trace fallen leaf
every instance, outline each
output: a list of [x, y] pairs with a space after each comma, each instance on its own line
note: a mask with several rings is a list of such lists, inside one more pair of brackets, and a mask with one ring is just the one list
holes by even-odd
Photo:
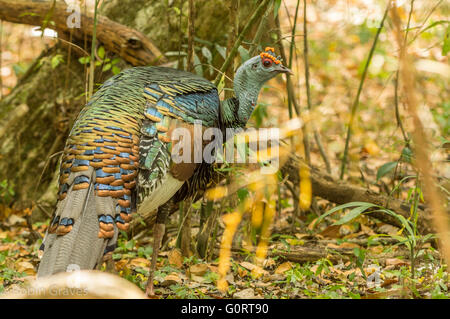
[[361, 231], [366, 235], [371, 236], [376, 235], [376, 234], [371, 227], [365, 225], [361, 223], [360, 225], [361, 227]]
[[325, 237], [334, 238], [339, 238], [341, 237], [340, 230], [341, 226], [339, 225], [331, 225], [326, 228], [321, 232], [319, 234]]
[[35, 275], [36, 273], [35, 268], [34, 270], [34, 265], [27, 261], [21, 261], [16, 264], [16, 267], [15, 267], [18, 272], [24, 272], [29, 275]]
[[218, 267], [213, 265], [208, 265], [209, 270], [212, 272], [218, 273]]
[[169, 264], [179, 269], [182, 268], [183, 262], [183, 258], [180, 250], [176, 248], [173, 248], [169, 253], [168, 258]]
[[296, 233], [295, 236], [298, 239], [303, 239], [311, 237], [312, 236], [306, 233]]
[[277, 267], [275, 271], [275, 274], [282, 274], [291, 269], [292, 268], [292, 264], [289, 262], [284, 262]]
[[242, 290], [233, 294], [233, 298], [236, 299], [253, 299], [255, 296], [254, 291], [252, 288], [248, 288], [243, 290]]
[[342, 236], [346, 236], [351, 234], [355, 232], [357, 229], [354, 228], [352, 224], [349, 225], [341, 225], [339, 229], [339, 234], [340, 234], [342, 238]]
[[344, 242], [340, 244], [337, 244], [331, 243], [327, 244], [328, 249], [329, 248], [338, 249], [343, 249], [348, 248], [346, 249], [353, 248], [360, 248], [360, 245], [356, 244], [357, 243]]
[[404, 260], [397, 258], [389, 258], [384, 262], [386, 262], [386, 266], [400, 266], [409, 265], [409, 261]]
[[374, 246], [369, 248], [370, 252], [374, 254], [380, 254], [382, 253], [384, 249], [383, 246], [379, 245], [380, 246]]
[[399, 229], [399, 228], [388, 224], [384, 224], [379, 227], [378, 228], [378, 232], [380, 233], [392, 235], [396, 235], [398, 233]]
[[241, 262], [240, 265], [241, 266], [249, 270], [253, 270], [255, 267], [259, 267], [257, 266], [256, 265], [249, 262], [243, 261], [245, 262]]
[[230, 271], [226, 276], [225, 278], [228, 283], [234, 285], [235, 283], [234, 277], [232, 273]]
[[114, 264], [116, 271], [120, 271], [123, 270], [128, 261], [126, 259], [122, 259], [120, 260], [115, 262]]
[[204, 277], [195, 275], [193, 275], [191, 276], [191, 280], [192, 280], [198, 283], [203, 283], [207, 280]]
[[390, 285], [398, 282], [398, 279], [396, 278], [388, 278], [386, 279], [385, 279], [381, 285], [382, 288], [386, 287]]
[[255, 279], [267, 274], [268, 274], [268, 272], [260, 267], [261, 266], [258, 266], [249, 262], [245, 262], [245, 261], [240, 263], [241, 266], [251, 271], [252, 277]]
[[248, 275], [248, 271], [247, 270], [240, 267], [238, 267], [237, 271], [239, 276], [242, 278], [243, 278]]
[[318, 217], [313, 220], [311, 222], [308, 226], [307, 228], [310, 230], [313, 230], [315, 228], [315, 224], [318, 218]]
[[162, 286], [166, 287], [174, 284], [180, 284], [182, 281], [180, 277], [175, 273], [171, 273], [164, 277], [164, 279], [161, 283], [161, 287]]
[[19, 226], [17, 225], [25, 226], [26, 224], [26, 220], [22, 217], [15, 215], [11, 215], [4, 223], [4, 225], [9, 226]]
[[139, 257], [139, 258], [132, 259], [129, 264], [131, 265], [129, 266], [145, 268], [150, 266], [150, 261], [144, 258]]
[[192, 275], [201, 276], [203, 276], [208, 270], [208, 265], [206, 264], [196, 264], [191, 266], [190, 266], [189, 270]]
[[373, 156], [378, 154], [380, 152], [380, 148], [378, 146], [375, 141], [369, 140], [368, 142], [367, 140], [362, 149], [362, 152], [366, 153]]

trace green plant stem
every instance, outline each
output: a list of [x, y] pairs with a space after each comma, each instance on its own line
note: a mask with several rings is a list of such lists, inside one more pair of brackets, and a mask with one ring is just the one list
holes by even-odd
[[[289, 57], [288, 68], [292, 70], [293, 57], [295, 44], [295, 39], [296, 25], [298, 14], [300, 2], [300, 0], [297, 0], [293, 25], [292, 26], [291, 35], [291, 39], [289, 53]], [[295, 100], [294, 96], [292, 94], [288, 94], [288, 105], [289, 115], [291, 119], [292, 117], [292, 110], [293, 100]], [[281, 28], [280, 30], [280, 43], [281, 41]], [[278, 20], [278, 15], [277, 18]]]
[[[300, 0], [297, 0], [297, 2], [295, 12], [294, 19], [291, 32], [291, 39], [289, 55], [289, 62], [288, 66], [291, 70], [292, 67], [293, 59], [295, 44], [295, 37], [297, 20], [300, 3]], [[304, 16], [304, 20], [306, 21], [306, 19]], [[306, 4], [305, 2], [305, 6], [306, 8]]]
[[[287, 89], [288, 97], [290, 96], [293, 104], [296, 115], [300, 118], [300, 108], [294, 94], [294, 87], [292, 82], [290, 76], [286, 74], [286, 85]], [[286, 55], [282, 41], [281, 31], [279, 19], [279, 15], [278, 14], [275, 20], [276, 25], [277, 41], [281, 56], [284, 62], [287, 60]], [[302, 125], [303, 141], [305, 157], [305, 160], [309, 165], [310, 161], [310, 149], [309, 142], [306, 125]], [[291, 119], [293, 115], [292, 110], [289, 110], [289, 115]]]
[[[3, 22], [4, 21], [0, 20], [0, 71], [2, 68], [2, 44], [3, 26]], [[1, 74], [0, 75], [0, 101], [3, 97], [3, 82]]]
[[[399, 70], [396, 71], [395, 80], [394, 94], [395, 108], [395, 113], [397, 124], [401, 131], [405, 142], [407, 144], [409, 144], [409, 140], [402, 123], [399, 110], [399, 105], [398, 101], [399, 99], [398, 95], [399, 81]], [[409, 32], [412, 15], [414, 8], [414, 1], [416, 0], [411, 0], [410, 7], [407, 24], [404, 41], [403, 45], [406, 46], [407, 44], [407, 40]], [[400, 62], [399, 60], [399, 64], [400, 66]]]
[[[238, 18], [238, 14], [239, 0], [231, 0], [229, 8], [229, 16], [230, 20], [229, 21], [231, 25], [231, 29], [229, 33], [227, 45], [227, 54], [229, 54], [231, 50], [234, 43], [235, 43], [238, 31], [239, 22]], [[229, 66], [225, 72], [225, 88], [233, 88], [234, 70], [235, 66], [234, 59], [232, 59]], [[225, 99], [231, 98], [235, 93], [231, 90], [225, 90]]]
[[258, 45], [264, 32], [266, 32], [265, 28], [268, 20], [269, 15], [271, 12], [273, 7], [273, 3], [272, 1], [269, 5], [262, 18], [259, 25], [254, 37], [253, 42], [249, 50], [249, 56], [253, 56], [257, 54]]
[[[306, 92], [308, 109], [311, 113], [312, 109], [310, 83], [309, 60], [309, 55], [307, 23], [307, 5], [306, 0], [303, 1], [304, 7], [303, 27], [304, 53], [305, 77]], [[316, 128], [313, 123], [311, 123], [313, 134], [321, 156], [325, 164], [327, 172], [330, 174], [331, 172], [331, 166], [323, 146], [319, 135]], [[290, 60], [290, 67], [291, 67], [293, 51], [292, 49], [293, 47], [292, 43], [294, 43], [294, 32], [291, 43]], [[293, 30], [295, 30], [295, 25], [296, 23], [297, 11], [295, 16]]]
[[92, 38], [91, 51], [90, 72], [89, 78], [88, 99], [92, 98], [93, 93], [94, 81], [95, 59], [96, 41], [96, 36], [97, 20], [98, 4], [99, 0], [95, 0], [94, 17], [94, 21]]
[[340, 175], [340, 179], [343, 179], [346, 167], [347, 161], [349, 144], [354, 120], [358, 105], [359, 105], [359, 101], [362, 90], [371, 60], [373, 56], [378, 39], [382, 29], [383, 29], [384, 23], [390, 8], [390, 0], [388, 3], [382, 19], [379, 26], [370, 50], [369, 55], [365, 64], [364, 68], [358, 89], [354, 102], [351, 109], [351, 113], [350, 120], [348, 126], [343, 157], [342, 159]]
[[214, 83], [217, 87], [220, 82], [224, 72], [226, 71], [233, 60], [237, 52], [238, 48], [242, 42], [244, 37], [248, 32], [257, 20], [261, 15], [266, 6], [271, 0], [263, 0], [259, 5], [252, 15], [243, 29], [239, 35], [237, 39], [229, 53], [225, 61], [215, 79]]
[[194, 0], [189, 0], [188, 21], [188, 39], [187, 60], [187, 70], [188, 72], [192, 72], [194, 68], [194, 63], [193, 59], [194, 51]]

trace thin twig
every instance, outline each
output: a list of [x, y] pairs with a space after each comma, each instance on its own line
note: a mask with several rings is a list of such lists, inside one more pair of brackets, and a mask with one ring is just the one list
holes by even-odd
[[[424, 31], [422, 30], [425, 25], [426, 21], [428, 20], [431, 15], [443, 1], [444, 0], [439, 0], [432, 8], [428, 13], [419, 29], [411, 40], [408, 44], [408, 45], [415, 41], [419, 35]], [[408, 33], [409, 29], [409, 27], [407, 30]]]
[[194, 12], [195, 8], [194, 4], [194, 0], [189, 0], [188, 24], [188, 41], [187, 62], [187, 71], [190, 72], [193, 70], [194, 66], [193, 56], [194, 54], [194, 23]]
[[[231, 0], [229, 8], [229, 22], [231, 26], [231, 29], [228, 36], [227, 49], [227, 54], [229, 54], [236, 40], [237, 35], [238, 31], [238, 12], [239, 0]], [[233, 58], [230, 63], [229, 67], [227, 68], [225, 73], [227, 76], [225, 79], [225, 88], [233, 88], [234, 71], [235, 65]], [[234, 94], [233, 91], [225, 90], [225, 99], [231, 98]]]
[[[220, 70], [222, 72], [226, 71], [233, 60], [237, 52], [238, 48], [242, 42], [244, 37], [248, 32], [260, 16], [262, 12], [266, 6], [271, 0], [262, 0], [261, 2], [250, 18], [238, 37]], [[220, 72], [216, 77], [214, 83], [217, 87], [220, 83], [222, 76]]]
[[351, 134], [352, 129], [354, 120], [360, 97], [370, 63], [380, 34], [383, 28], [385, 19], [386, 19], [390, 6], [391, 2], [389, 0], [382, 19], [379, 26], [376, 34], [366, 62], [364, 68], [358, 89], [354, 102], [351, 109], [351, 113], [350, 120], [348, 126], [343, 157], [342, 159], [340, 175], [340, 179], [342, 179], [344, 175], [347, 162], [348, 151]]
[[[397, 69], [395, 78], [394, 97], [395, 113], [397, 124], [401, 131], [406, 144], [408, 144], [409, 140], [402, 123], [399, 110], [399, 105], [398, 101], [399, 99], [398, 95], [399, 81], [399, 69], [398, 71]], [[407, 40], [409, 32], [412, 15], [414, 7], [414, 1], [416, 0], [411, 0], [410, 7], [410, 9], [408, 17], [407, 26], [404, 39], [404, 43], [403, 45], [407, 46]], [[399, 64], [400, 66], [400, 62], [399, 60]]]
[[[304, 44], [304, 53], [305, 75], [305, 79], [307, 102], [308, 110], [312, 113], [312, 107], [310, 87], [310, 80], [309, 63], [308, 52], [307, 23], [307, 5], [306, 0], [303, 1], [304, 7], [303, 27], [304, 37], [303, 36]], [[321, 156], [325, 164], [327, 172], [331, 175], [331, 168], [330, 163], [323, 146], [321, 140], [314, 123], [310, 123], [313, 131], [314, 138], [318, 147]], [[290, 64], [292, 63], [293, 49], [292, 43], [296, 41], [292, 41], [291, 44], [290, 60]], [[294, 19], [293, 36], [295, 32], [295, 21]], [[295, 18], [297, 17], [297, 12]]]

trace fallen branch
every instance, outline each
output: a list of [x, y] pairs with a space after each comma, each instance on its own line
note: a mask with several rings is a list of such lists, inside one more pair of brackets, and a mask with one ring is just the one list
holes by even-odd
[[[369, 202], [387, 208], [408, 219], [410, 216], [410, 206], [394, 198], [388, 198], [387, 196], [378, 194], [368, 189], [349, 184], [349, 183], [335, 179], [326, 173], [314, 167], [311, 167], [310, 176], [312, 184], [312, 190], [313, 194], [336, 204], [343, 204], [351, 202]], [[298, 172], [300, 159], [294, 156], [290, 158], [281, 169], [284, 176], [288, 176], [289, 180], [296, 184], [299, 182]], [[428, 210], [419, 207], [419, 218], [417, 222], [419, 231], [423, 234], [431, 233], [433, 232], [431, 216]], [[381, 212], [370, 212], [370, 216], [374, 217], [386, 223], [400, 227], [403, 227], [396, 218]]]
[[[48, 22], [48, 26], [55, 29], [59, 32], [72, 33], [73, 38], [80, 41], [84, 40], [85, 35], [92, 38], [94, 22], [94, 17], [90, 14], [80, 14], [80, 28], [70, 28], [67, 23], [69, 16], [74, 13], [67, 10], [67, 6], [61, 2], [57, 2], [53, 8], [53, 1], [45, 2], [24, 1], [10, 0], [0, 0], [0, 20], [16, 23], [38, 26], [42, 26], [47, 18], [54, 23]], [[166, 59], [156, 46], [143, 34], [135, 30], [115, 22], [103, 16], [98, 15], [97, 22], [96, 38], [104, 45], [107, 50], [115, 53], [134, 66], [165, 63]]]
[[[273, 249], [269, 250], [268, 254], [268, 258], [280, 258], [284, 260], [296, 263], [306, 263], [308, 262], [313, 263], [321, 259], [326, 258], [335, 264], [348, 259], [355, 258], [355, 256], [352, 248], [330, 248], [318, 245], [314, 247], [298, 246], [293, 247], [289, 250]], [[377, 254], [373, 254], [369, 252], [368, 257], [375, 259], [381, 264], [385, 264], [386, 259], [393, 258], [403, 257], [408, 261], [409, 251], [405, 248], [399, 248], [393, 251]], [[237, 254], [242, 253], [247, 254], [249, 252], [239, 247], [234, 247], [231, 248], [232, 253]], [[439, 258], [439, 252], [430, 252], [435, 258]], [[220, 247], [217, 246], [214, 252], [217, 257]]]

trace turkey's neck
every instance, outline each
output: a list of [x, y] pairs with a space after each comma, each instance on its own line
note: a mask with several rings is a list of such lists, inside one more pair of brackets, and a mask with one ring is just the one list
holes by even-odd
[[234, 90], [236, 97], [238, 101], [238, 106], [236, 112], [238, 120], [245, 125], [249, 119], [257, 103], [258, 96], [263, 84], [262, 82], [256, 79], [250, 78], [247, 73], [247, 69], [243, 68], [239, 68], [235, 74], [234, 83]]

